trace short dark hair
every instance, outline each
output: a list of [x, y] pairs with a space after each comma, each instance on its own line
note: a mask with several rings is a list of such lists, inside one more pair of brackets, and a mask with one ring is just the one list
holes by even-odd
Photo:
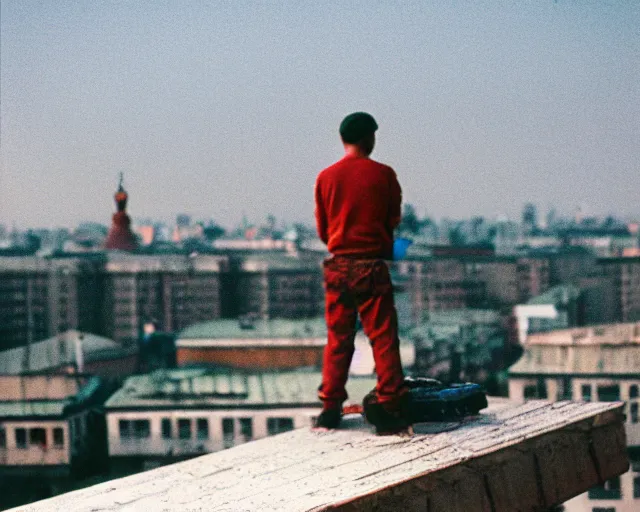
[[366, 137], [374, 133], [379, 128], [374, 118], [370, 114], [363, 112], [355, 112], [345, 117], [340, 125], [339, 131], [342, 141], [349, 144], [356, 144]]

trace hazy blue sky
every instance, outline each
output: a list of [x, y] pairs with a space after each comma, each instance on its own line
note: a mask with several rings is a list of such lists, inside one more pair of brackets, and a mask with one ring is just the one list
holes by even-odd
[[371, 111], [380, 125], [374, 157], [395, 167], [407, 201], [416, 204], [419, 213], [439, 218], [505, 214], [517, 218], [525, 201], [536, 202], [543, 214], [551, 203], [569, 214], [581, 203], [592, 215], [613, 212], [640, 217], [640, 1], [535, 0], [530, 2], [378, 1], [129, 1], [1, 0], [1, 130], [0, 223], [22, 227], [74, 225], [83, 219], [109, 223], [119, 171], [124, 171], [131, 216], [170, 219], [179, 211], [231, 226], [245, 214], [257, 222], [272, 212], [279, 220], [313, 222], [312, 188], [317, 173], [342, 155], [337, 130], [343, 115], [355, 110]]

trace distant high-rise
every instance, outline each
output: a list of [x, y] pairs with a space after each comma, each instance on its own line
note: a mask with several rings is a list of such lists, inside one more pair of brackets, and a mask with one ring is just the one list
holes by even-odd
[[536, 229], [538, 225], [537, 214], [537, 209], [535, 205], [531, 203], [526, 203], [523, 209], [522, 216], [522, 225], [525, 233], [529, 233]]
[[112, 224], [105, 243], [105, 249], [114, 249], [126, 251], [134, 251], [137, 247], [137, 241], [135, 236], [130, 227], [131, 223], [130, 217], [126, 214], [126, 207], [128, 196], [123, 187], [122, 179], [122, 173], [121, 175], [118, 189], [114, 197], [117, 207], [117, 212], [113, 215]]

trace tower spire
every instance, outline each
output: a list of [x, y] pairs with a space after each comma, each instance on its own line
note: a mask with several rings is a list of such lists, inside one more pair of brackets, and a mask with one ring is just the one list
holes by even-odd
[[112, 218], [112, 224], [105, 243], [105, 249], [115, 249], [127, 251], [134, 251], [137, 247], [137, 242], [135, 236], [131, 230], [130, 226], [131, 222], [126, 210], [128, 195], [123, 185], [123, 173], [121, 172], [119, 178], [118, 188], [114, 196], [117, 209]]

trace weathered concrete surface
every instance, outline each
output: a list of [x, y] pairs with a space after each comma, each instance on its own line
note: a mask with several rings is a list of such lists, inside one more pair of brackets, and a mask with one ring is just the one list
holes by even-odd
[[462, 422], [417, 425], [413, 438], [375, 437], [359, 416], [347, 417], [345, 429], [329, 432], [313, 432], [303, 429], [239, 446], [235, 448], [84, 489], [15, 509], [26, 512], [81, 511], [295, 511], [386, 511], [391, 510], [440, 512], [511, 511], [540, 511], [581, 493], [598, 483], [624, 472], [628, 469], [621, 403], [594, 403], [530, 401], [524, 404], [504, 403], [493, 404], [480, 416]]

